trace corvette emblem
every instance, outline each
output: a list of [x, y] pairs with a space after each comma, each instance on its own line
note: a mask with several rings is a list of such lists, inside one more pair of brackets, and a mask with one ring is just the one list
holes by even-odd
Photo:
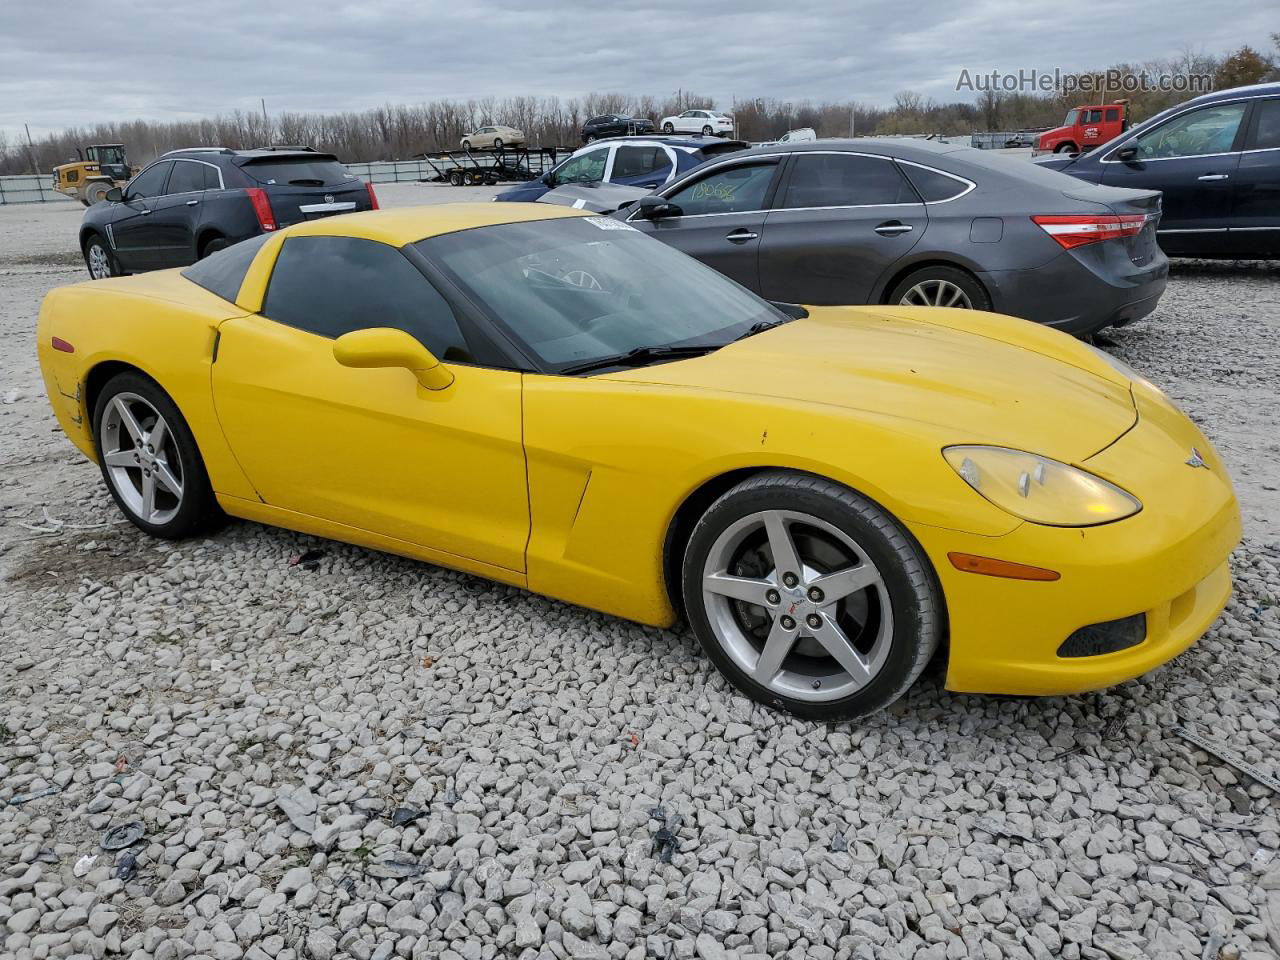
[[1189, 459], [1184, 462], [1193, 468], [1203, 468], [1208, 469], [1208, 465], [1202, 457], [1197, 449], [1193, 447]]

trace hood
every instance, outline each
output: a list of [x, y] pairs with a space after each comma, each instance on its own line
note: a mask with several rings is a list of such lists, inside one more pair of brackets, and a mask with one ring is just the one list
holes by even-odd
[[734, 392], [832, 406], [936, 425], [947, 443], [987, 443], [1025, 450], [1068, 462], [1079, 462], [1101, 451], [1132, 427], [1137, 418], [1128, 380], [1083, 345], [1065, 335], [1022, 320], [968, 311], [901, 307], [809, 307], [810, 315], [701, 357], [609, 374], [612, 379]]

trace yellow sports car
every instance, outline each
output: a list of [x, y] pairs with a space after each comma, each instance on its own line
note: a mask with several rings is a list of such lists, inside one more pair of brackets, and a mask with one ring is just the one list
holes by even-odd
[[1231, 590], [1227, 559], [1241, 532], [1232, 483], [1209, 442], [1156, 388], [1107, 355], [1034, 323], [977, 312], [900, 306], [805, 308], [768, 304], [707, 267], [617, 221], [541, 204], [460, 204], [326, 218], [246, 241], [182, 270], [82, 283], [50, 292], [39, 316], [38, 351], [48, 392], [63, 430], [95, 462], [122, 512], [146, 533], [175, 539], [208, 528], [222, 513], [419, 558], [660, 627], [684, 613], [712, 661], [748, 696], [811, 718], [851, 717], [884, 707], [905, 692], [936, 653], [946, 652], [946, 687], [958, 691], [1053, 695], [1103, 687], [1148, 671], [1190, 646], [1217, 616]]

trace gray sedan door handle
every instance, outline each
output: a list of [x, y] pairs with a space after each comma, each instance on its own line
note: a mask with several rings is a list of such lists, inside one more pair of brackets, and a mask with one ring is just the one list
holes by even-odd
[[877, 234], [884, 236], [896, 236], [913, 230], [913, 226], [908, 224], [904, 224], [897, 221], [889, 221], [878, 226], [874, 229]]
[[758, 238], [758, 234], [741, 228], [726, 235], [725, 239], [740, 244]]
[[200, 201], [197, 199], [193, 199], [186, 202], [186, 205], [191, 206], [197, 205]]
[[1210, 174], [1208, 175], [1199, 176], [1197, 179], [1202, 182], [1217, 181], [1221, 181], [1229, 179], [1229, 175], [1225, 174]]

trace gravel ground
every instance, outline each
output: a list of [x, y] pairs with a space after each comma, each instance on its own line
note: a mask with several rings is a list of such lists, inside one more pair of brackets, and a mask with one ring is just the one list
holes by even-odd
[[[1171, 732], [1180, 721], [1267, 772], [1276, 774], [1280, 484], [1276, 386], [1280, 379], [1280, 265], [1180, 263], [1157, 315], [1113, 335], [1111, 349], [1166, 388], [1212, 435], [1234, 471], [1247, 519], [1246, 540], [1234, 556], [1237, 596], [1204, 640], [1164, 669], [1101, 694], [1040, 700], [950, 695], [930, 676], [896, 709], [856, 725], [821, 726], [766, 711], [735, 695], [704, 660], [688, 632], [652, 630], [431, 566], [240, 522], [212, 538], [173, 545], [145, 538], [118, 518], [96, 473], [58, 432], [41, 389], [31, 337], [40, 298], [51, 287], [85, 277], [74, 242], [80, 209], [69, 204], [0, 208], [0, 511], [0, 956], [239, 960], [540, 957], [1051, 958], [1273, 958], [1280, 943], [1279, 798]], [[400, 184], [380, 191], [386, 205], [493, 193]], [[654, 846], [666, 825], [678, 839]]]

